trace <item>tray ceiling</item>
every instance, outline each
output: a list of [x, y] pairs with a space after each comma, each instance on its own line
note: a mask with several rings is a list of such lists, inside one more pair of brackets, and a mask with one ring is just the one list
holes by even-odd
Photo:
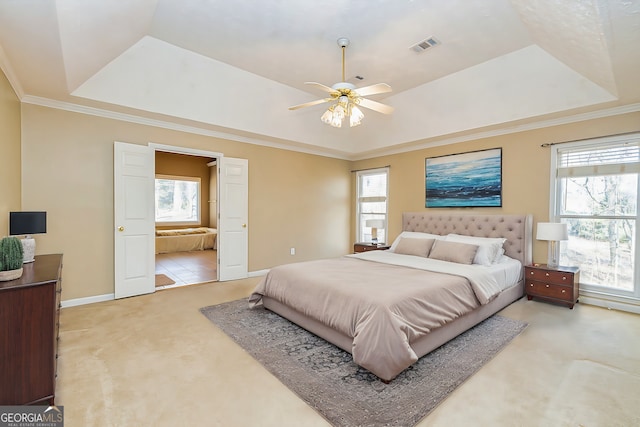
[[[97, 0], [0, 0], [0, 64], [22, 101], [145, 120], [149, 123], [164, 123], [247, 142], [277, 146], [346, 158], [362, 158], [370, 155], [456, 141], [467, 136], [537, 125], [553, 120], [574, 120], [587, 114], [640, 110], [640, 1], [604, 0], [450, 0], [378, 1], [364, 0], [328, 0], [321, 2], [233, 0], [131, 0], [124, 2]], [[324, 97], [302, 83], [313, 80], [329, 86], [341, 80], [341, 54], [335, 40], [344, 36], [352, 41], [346, 52], [346, 80], [359, 86], [382, 82], [390, 84], [394, 92], [370, 97], [396, 108], [390, 117], [366, 109], [361, 127], [332, 129], [318, 120], [326, 105], [291, 111], [286, 107]], [[428, 37], [434, 37], [441, 43], [420, 53], [409, 48]]]

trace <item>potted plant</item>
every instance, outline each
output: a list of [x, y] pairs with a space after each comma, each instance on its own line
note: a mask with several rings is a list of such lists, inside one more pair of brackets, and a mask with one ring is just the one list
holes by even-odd
[[23, 272], [23, 245], [17, 237], [5, 237], [0, 240], [0, 281], [7, 281], [19, 278]]

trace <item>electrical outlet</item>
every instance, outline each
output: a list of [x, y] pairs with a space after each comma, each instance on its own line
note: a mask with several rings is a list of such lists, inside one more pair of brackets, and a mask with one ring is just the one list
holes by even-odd
[[295, 247], [291, 247], [290, 250], [290, 255], [295, 255], [296, 251]]

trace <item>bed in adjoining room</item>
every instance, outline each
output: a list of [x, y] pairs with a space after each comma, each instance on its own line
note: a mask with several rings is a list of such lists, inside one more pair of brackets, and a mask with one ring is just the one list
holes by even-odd
[[196, 228], [172, 229], [156, 230], [155, 249], [156, 254], [190, 251], [197, 251], [211, 249], [217, 249], [217, 229], [205, 227], [198, 227]]
[[531, 262], [532, 215], [478, 215], [415, 213], [403, 213], [403, 231], [396, 239], [389, 250], [371, 251], [336, 258], [283, 265], [271, 269], [258, 285], [248, 300], [251, 307], [260, 304], [352, 354], [354, 362], [386, 381], [390, 381], [424, 355], [504, 308], [524, 295], [523, 266]]

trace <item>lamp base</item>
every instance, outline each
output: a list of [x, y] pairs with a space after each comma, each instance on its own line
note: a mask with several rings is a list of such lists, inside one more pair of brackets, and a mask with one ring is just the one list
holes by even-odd
[[378, 243], [377, 229], [376, 227], [372, 227], [371, 239], [371, 243], [375, 245], [379, 244]]
[[559, 242], [553, 241], [549, 241], [548, 254], [547, 267], [554, 268], [559, 268]]
[[23, 263], [27, 263], [34, 262], [35, 258], [36, 243], [34, 238], [28, 237], [24, 237], [21, 241], [23, 248]]

